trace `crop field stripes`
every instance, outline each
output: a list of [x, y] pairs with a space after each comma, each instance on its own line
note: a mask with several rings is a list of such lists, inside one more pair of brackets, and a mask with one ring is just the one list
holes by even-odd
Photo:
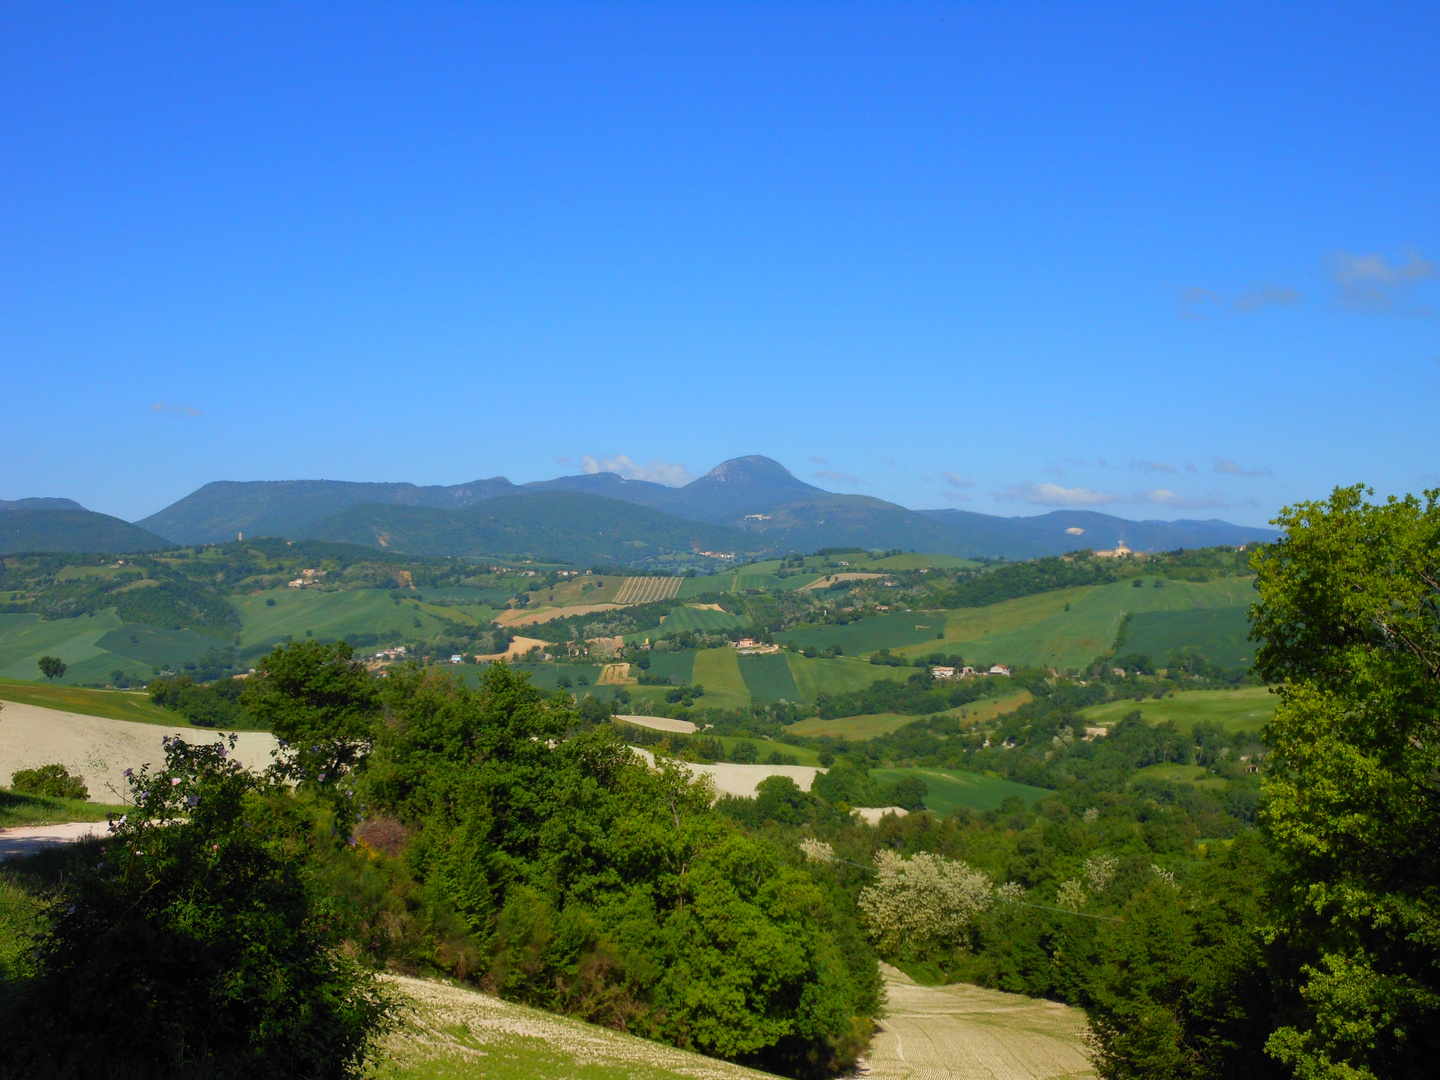
[[636, 605], [656, 602], [676, 597], [679, 593], [683, 579], [679, 577], [665, 577], [647, 576], [626, 578], [615, 595], [614, 602], [623, 605]]

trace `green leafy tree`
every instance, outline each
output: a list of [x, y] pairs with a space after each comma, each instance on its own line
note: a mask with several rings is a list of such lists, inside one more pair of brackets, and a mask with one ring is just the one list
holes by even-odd
[[63, 677], [67, 669], [67, 665], [63, 661], [56, 657], [46, 655], [39, 658], [38, 665], [41, 673], [52, 684], [55, 678]]
[[1295, 1013], [1269, 1038], [1270, 1051], [1303, 1079], [1431, 1076], [1440, 1055], [1440, 723], [1440, 489], [1375, 505], [1366, 501], [1367, 488], [1338, 488], [1328, 500], [1289, 507], [1278, 518], [1285, 537], [1254, 555], [1260, 599], [1254, 610], [1257, 671], [1282, 688], [1280, 705], [1268, 733], [1271, 754], [1262, 821], [1281, 866], [1275, 889], [1277, 932], [1294, 956]]
[[62, 764], [48, 764], [32, 769], [15, 771], [10, 782], [12, 790], [23, 793], [52, 797], [84, 800], [89, 798], [83, 776], [72, 776]]
[[271, 729], [287, 753], [282, 766], [287, 774], [304, 782], [334, 785], [342, 775], [354, 769], [373, 744], [381, 697], [376, 682], [345, 641], [326, 643], [309, 640], [282, 645], [260, 660], [256, 675], [249, 679], [241, 701], [251, 714]]
[[0, 1030], [7, 1032], [0, 1077], [243, 1078], [259, 1076], [350, 1077], [359, 1075], [388, 1008], [373, 979], [333, 947], [325, 926], [335, 920], [307, 870], [307, 839], [292, 798], [243, 768], [220, 743], [198, 746], [167, 738], [165, 770], [131, 776], [132, 811], [115, 821], [102, 849], [82, 856], [48, 912], [29, 978], [10, 985], [0, 1000]]

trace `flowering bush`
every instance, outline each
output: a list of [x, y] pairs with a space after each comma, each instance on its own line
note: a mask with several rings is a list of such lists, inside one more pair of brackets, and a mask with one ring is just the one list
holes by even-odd
[[233, 760], [231, 744], [190, 745], [179, 739], [166, 740], [166, 767], [129, 774], [134, 809], [112, 820], [110, 836], [82, 863], [47, 911], [48, 930], [40, 939], [32, 977], [9, 987], [0, 1008], [0, 1028], [8, 1032], [0, 1076], [90, 1077], [103, 1061], [103, 1075], [156, 1077], [355, 1076], [386, 1009], [371, 977], [328, 947], [326, 904], [317, 898], [305, 866], [306, 839], [290, 799]]
[[877, 880], [860, 893], [859, 905], [873, 940], [882, 953], [893, 956], [903, 948], [919, 956], [932, 947], [956, 946], [976, 915], [988, 909], [993, 900], [989, 876], [961, 862], [922, 852], [907, 860], [887, 849], [876, 854]]

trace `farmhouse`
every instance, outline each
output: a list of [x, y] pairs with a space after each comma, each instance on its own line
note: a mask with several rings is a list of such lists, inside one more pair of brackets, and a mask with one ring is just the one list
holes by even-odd
[[1124, 544], [1122, 539], [1115, 549], [1107, 550], [1097, 550], [1093, 552], [1093, 556], [1101, 558], [1122, 558], [1136, 554]]
[[937, 666], [932, 669], [932, 676], [936, 679], [952, 679], [956, 677], [956, 668], [949, 666]]
[[996, 664], [990, 667], [987, 673], [991, 675], [1007, 677], [1011, 675], [1011, 671], [1007, 666]]

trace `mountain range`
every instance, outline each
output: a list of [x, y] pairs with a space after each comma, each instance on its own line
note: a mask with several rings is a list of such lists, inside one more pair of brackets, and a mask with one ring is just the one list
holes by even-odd
[[[1123, 542], [1137, 551], [1273, 540], [1274, 532], [1218, 521], [1131, 521], [1091, 511], [1057, 511], [1032, 517], [1006, 517], [951, 509], [914, 511], [873, 497], [833, 493], [803, 482], [778, 463], [761, 455], [730, 459], [681, 488], [600, 472], [516, 485], [501, 476], [450, 486], [310, 480], [210, 483], [134, 525], [88, 511], [69, 500], [30, 499], [0, 504], [0, 550], [86, 550], [73, 535], [113, 535], [115, 543], [99, 550], [148, 550], [167, 545], [227, 542], [242, 535], [343, 541], [414, 554], [466, 556], [523, 554], [582, 562], [653, 565], [710, 552], [748, 556], [846, 546], [1023, 559], [1083, 548], [1112, 548]], [[38, 514], [26, 528], [7, 528], [5, 523]]]

